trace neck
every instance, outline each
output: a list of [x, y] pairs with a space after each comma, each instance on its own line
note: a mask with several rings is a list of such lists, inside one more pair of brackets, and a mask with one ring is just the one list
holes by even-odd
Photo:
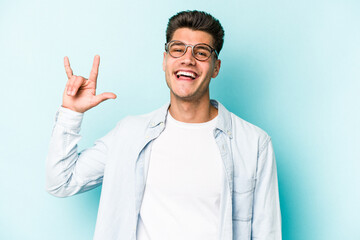
[[193, 101], [185, 101], [177, 99], [171, 95], [171, 103], [169, 109], [171, 116], [175, 119], [182, 122], [193, 123], [200, 123], [209, 121], [216, 117], [218, 113], [218, 111], [215, 107], [211, 105], [209, 97], [203, 100]]

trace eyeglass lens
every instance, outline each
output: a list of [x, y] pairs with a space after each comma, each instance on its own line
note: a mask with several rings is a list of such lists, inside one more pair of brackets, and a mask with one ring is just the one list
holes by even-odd
[[[197, 44], [193, 46], [192, 50], [193, 52], [193, 56], [197, 59], [201, 61], [207, 60], [211, 55], [212, 51], [207, 45], [203, 44]], [[184, 55], [187, 50], [188, 45], [187, 47], [184, 43], [175, 41], [169, 45], [169, 52], [172, 57], [178, 58]]]

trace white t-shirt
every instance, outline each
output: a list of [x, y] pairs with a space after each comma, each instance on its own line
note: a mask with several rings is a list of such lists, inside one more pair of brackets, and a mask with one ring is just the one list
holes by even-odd
[[142, 240], [212, 240], [219, 239], [221, 186], [223, 175], [223, 167], [220, 153], [213, 134], [217, 118], [205, 123], [187, 123], [176, 121], [168, 112], [166, 127], [159, 137], [153, 143], [150, 158], [148, 170], [147, 179], [141, 210], [137, 234], [137, 239]]

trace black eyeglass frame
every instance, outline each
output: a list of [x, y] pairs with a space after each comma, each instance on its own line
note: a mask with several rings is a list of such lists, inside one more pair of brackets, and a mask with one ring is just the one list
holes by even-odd
[[[215, 49], [209, 45], [205, 43], [199, 43], [194, 45], [186, 44], [184, 42], [177, 40], [173, 40], [165, 44], [165, 51], [171, 55], [169, 56], [171, 56], [175, 58], [179, 58], [183, 56], [187, 51], [188, 47], [191, 47], [192, 56], [199, 61], [207, 61], [211, 56], [213, 51], [214, 53], [215, 51], [216, 58], [218, 58], [218, 54], [216, 50], [217, 49]], [[198, 45], [205, 45], [211, 49], [211, 50], [210, 54], [208, 58], [203, 60], [199, 60], [194, 54], [194, 50], [192, 49]], [[169, 45], [174, 42], [178, 42], [181, 43], [185, 45], [185, 50], [181, 56], [176, 57], [170, 54], [169, 50]]]

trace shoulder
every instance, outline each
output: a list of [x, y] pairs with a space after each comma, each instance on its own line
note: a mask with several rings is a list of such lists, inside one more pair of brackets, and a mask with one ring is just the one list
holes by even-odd
[[234, 138], [251, 143], [256, 144], [259, 152], [261, 152], [271, 140], [271, 138], [266, 131], [265, 131], [259, 127], [243, 119], [233, 113], [229, 113], [231, 114], [232, 125]]
[[230, 113], [234, 130], [237, 131], [241, 131], [239, 132], [244, 133], [256, 136], [263, 138], [269, 138], [269, 135], [264, 130], [257, 126], [245, 120], [238, 116], [233, 113]]
[[243, 119], [231, 112], [227, 109], [219, 102], [215, 100], [212, 100], [211, 103], [217, 107], [219, 112], [220, 122], [220, 127], [221, 127], [225, 130], [230, 130], [234, 136], [240, 135], [245, 136], [254, 136], [263, 138], [267, 138], [269, 137], [267, 133], [265, 131], [251, 123]]
[[215, 103], [218, 105], [219, 112], [221, 116], [221, 124], [226, 131], [230, 131], [232, 136], [233, 144], [239, 148], [246, 149], [252, 149], [261, 152], [267, 145], [271, 140], [270, 136], [262, 129], [255, 125], [245, 120], [240, 117], [229, 111], [222, 105], [218, 102]]
[[165, 104], [160, 108], [148, 113], [140, 115], [130, 115], [125, 117], [118, 122], [116, 128], [119, 130], [130, 131], [128, 130], [135, 131], [140, 131], [145, 129], [152, 125], [165, 120], [168, 106], [170, 104]]

